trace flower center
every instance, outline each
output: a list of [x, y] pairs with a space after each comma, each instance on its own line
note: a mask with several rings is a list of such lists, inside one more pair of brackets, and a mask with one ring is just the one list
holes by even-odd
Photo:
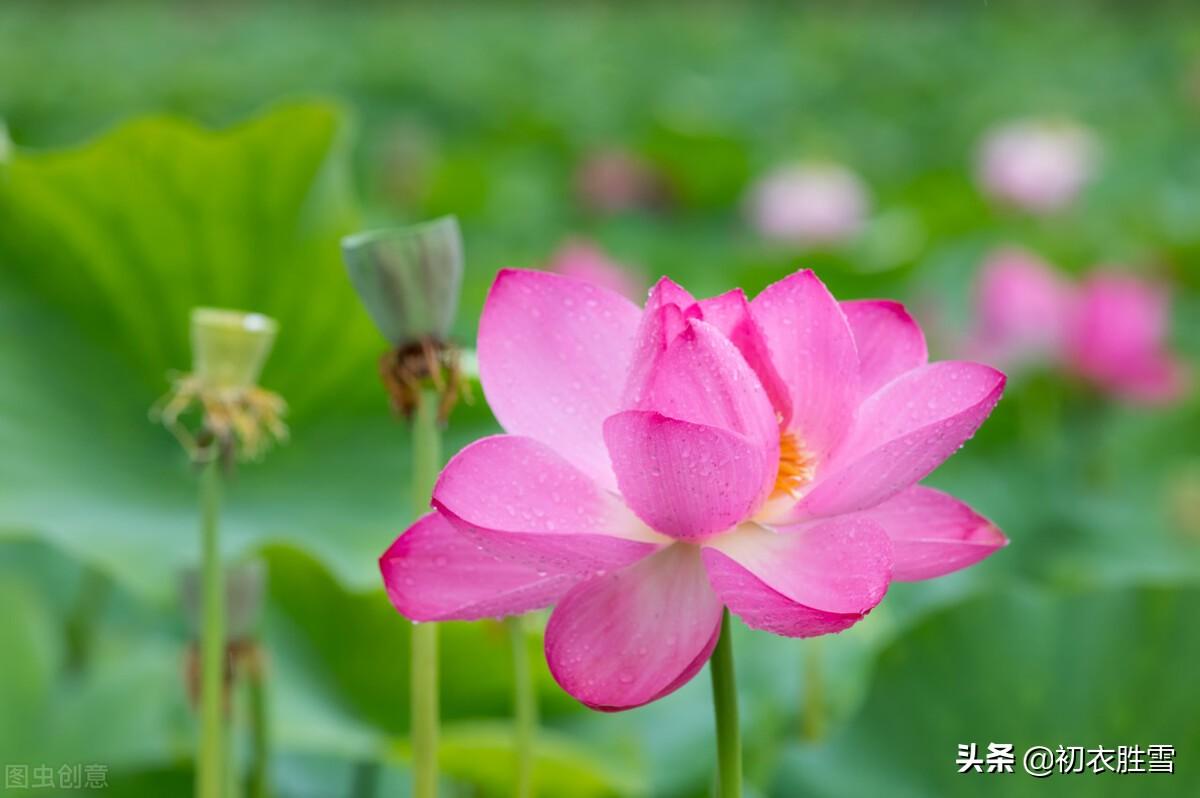
[[802, 445], [794, 432], [782, 432], [780, 438], [779, 465], [775, 485], [770, 498], [775, 498], [786, 495], [797, 498], [800, 491], [813, 480], [815, 469], [815, 459]]

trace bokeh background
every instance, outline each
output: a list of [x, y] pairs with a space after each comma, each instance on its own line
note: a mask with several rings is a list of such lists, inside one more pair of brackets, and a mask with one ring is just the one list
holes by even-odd
[[[263, 382], [291, 402], [292, 443], [238, 472], [226, 492], [222, 531], [230, 557], [260, 563], [266, 587], [247, 639], [265, 663], [260, 681], [239, 681], [236, 725], [243, 766], [255, 760], [255, 712], [264, 713], [273, 794], [283, 797], [406, 795], [407, 625], [385, 601], [374, 560], [409, 520], [407, 439], [377, 383], [375, 360], [385, 346], [352, 293], [337, 253], [340, 234], [455, 212], [464, 230], [468, 269], [457, 335], [469, 347], [484, 295], [498, 267], [545, 265], [571, 236], [591, 240], [644, 286], [664, 273], [704, 296], [738, 284], [751, 293], [800, 266], [813, 267], [840, 298], [888, 296], [908, 302], [941, 358], [957, 355], [973, 322], [972, 293], [981, 263], [997, 246], [1020, 245], [1073, 274], [1112, 264], [1167, 285], [1171, 299], [1170, 348], [1193, 365], [1200, 351], [1200, 19], [1192, 3], [991, 3], [700, 4], [493, 4], [9, 2], [0, 6], [0, 111], [9, 135], [0, 152], [0, 761], [33, 766], [92, 762], [108, 767], [108, 796], [189, 795], [194, 727], [186, 686], [191, 630], [180, 597], [180, 573], [197, 558], [196, 482], [176, 442], [146, 417], [172, 371], [188, 368], [187, 311], [199, 303], [263, 311], [282, 324]], [[1007, 395], [978, 436], [928, 481], [967, 500], [1006, 531], [1013, 543], [981, 566], [934, 582], [897, 585], [865, 622], [838, 636], [802, 642], [736, 629], [747, 773], [753, 795], [1198, 795], [1200, 785], [1200, 405], [1193, 392], [1156, 406], [1130, 404], [1053, 367], [1014, 370]], [[614, 716], [588, 712], [562, 693], [545, 670], [535, 623], [526, 641], [540, 669], [539, 791], [546, 796], [708, 795], [714, 747], [706, 676], [654, 705]], [[500, 624], [447, 624], [442, 635], [445, 795], [506, 795], [511, 781], [510, 652]], [[1067, 208], [1039, 215], [989, 201], [974, 177], [978, 142], [993, 125], [1024, 117], [1071, 119], [1091, 129], [1102, 152], [1093, 178]], [[849, 240], [814, 248], [763, 239], [744, 211], [753, 181], [783, 163], [834, 159], [858, 173], [871, 198], [864, 224]], [[957, 775], [957, 743], [1097, 746], [1172, 744], [1177, 752], [1175, 775]], [[478, 390], [447, 430], [449, 452], [496, 427]]]

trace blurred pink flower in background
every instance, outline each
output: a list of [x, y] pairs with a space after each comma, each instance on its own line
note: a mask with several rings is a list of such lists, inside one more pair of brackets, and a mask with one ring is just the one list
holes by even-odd
[[568, 277], [589, 282], [616, 292], [636, 301], [641, 301], [646, 295], [646, 285], [640, 275], [628, 267], [612, 259], [596, 245], [581, 239], [570, 239], [557, 249], [546, 267], [549, 271]]
[[1067, 358], [1075, 371], [1101, 386], [1133, 400], [1153, 403], [1170, 401], [1179, 397], [1186, 388], [1185, 368], [1166, 347], [1169, 319], [1169, 296], [1165, 287], [1127, 274], [1100, 270], [1092, 273], [1080, 287], [1067, 345]]
[[840, 243], [856, 235], [864, 225], [869, 203], [868, 188], [855, 173], [837, 163], [809, 162], [784, 166], [766, 175], [751, 188], [747, 203], [747, 211], [751, 224], [764, 238], [805, 247], [813, 247]]
[[1077, 124], [1064, 121], [1020, 120], [996, 127], [985, 135], [978, 154], [978, 178], [985, 193], [1000, 201], [1034, 213], [1044, 213], [1058, 210], [1070, 204], [1093, 174], [1097, 164], [1099, 149], [1096, 139], [1090, 131]]
[[661, 698], [691, 680], [712, 654], [726, 606], [751, 627], [798, 638], [840, 631], [859, 621], [882, 599], [891, 581], [929, 579], [976, 563], [1007, 542], [995, 526], [956, 498], [916, 484], [972, 436], [1000, 398], [1006, 378], [993, 368], [970, 362], [928, 362], [924, 335], [900, 304], [886, 301], [837, 302], [812, 271], [793, 273], [749, 302], [739, 288], [701, 302], [665, 277], [652, 289], [644, 311], [614, 291], [546, 272], [507, 270], [498, 274], [483, 311], [477, 343], [481, 380], [490, 406], [507, 433], [479, 440], [459, 452], [444, 469], [433, 492], [433, 509], [397, 539], [379, 561], [389, 597], [406, 618], [429, 621], [512, 615], [555, 604], [546, 632], [545, 651], [552, 674], [567, 692], [594, 709], [624, 710]]
[[1169, 295], [1164, 286], [1133, 275], [1096, 269], [1080, 284], [1072, 283], [1045, 262], [1021, 250], [1005, 249], [988, 259], [981, 271], [976, 295], [977, 323], [967, 350], [971, 356], [1009, 368], [1036, 361], [1065, 369], [1104, 389], [1132, 401], [1163, 402], [1177, 398], [1186, 388], [1186, 369], [1168, 350]]
[[1059, 358], [1066, 341], [1069, 311], [1073, 298], [1073, 287], [1048, 264], [1032, 254], [1020, 249], [1008, 248], [998, 251], [986, 260], [979, 273], [975, 301], [977, 312], [976, 327], [968, 353], [987, 362], [1010, 364]]
[[574, 178], [576, 196], [581, 205], [590, 210], [602, 213], [616, 213], [632, 210], [655, 208], [666, 204], [667, 192], [663, 179], [649, 163], [632, 153], [618, 149], [602, 149], [589, 154], [577, 168]]

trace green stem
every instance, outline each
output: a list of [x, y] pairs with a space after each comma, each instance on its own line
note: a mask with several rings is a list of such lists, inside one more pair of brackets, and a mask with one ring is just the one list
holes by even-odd
[[90, 659], [97, 620], [104, 610], [111, 590], [111, 584], [107, 577], [97, 568], [85, 566], [82, 575], [79, 591], [73, 608], [66, 624], [67, 651], [66, 658], [66, 668], [72, 672], [82, 672], [86, 667]]
[[809, 741], [818, 741], [824, 733], [825, 713], [822, 658], [819, 638], [814, 638], [803, 641], [804, 657], [805, 661], [804, 700], [801, 717], [801, 727], [802, 738]]
[[[411, 734], [413, 757], [414, 798], [433, 798], [437, 793], [438, 703], [438, 686], [437, 625], [431, 624], [413, 624], [411, 640]], [[413, 505], [419, 508], [428, 506], [441, 461], [441, 442], [437, 417], [440, 397], [436, 391], [426, 388], [421, 391], [413, 423]]]
[[514, 743], [516, 758], [516, 775], [514, 793], [515, 798], [530, 798], [534, 793], [534, 777], [537, 716], [537, 703], [525, 634], [525, 616], [508, 618], [507, 624], [510, 632], [513, 655], [514, 703]]
[[362, 760], [354, 767], [350, 793], [351, 798], [375, 798], [378, 792], [378, 787], [380, 767], [378, 762], [373, 760]]
[[197, 798], [221, 798], [224, 788], [223, 758], [225, 753], [223, 706], [225, 649], [224, 586], [218, 528], [218, 511], [220, 499], [220, 478], [218, 458], [214, 458], [203, 466], [200, 479], [202, 573], [201, 685], [200, 690], [201, 716], [201, 734], [196, 779]]
[[726, 608], [723, 615], [720, 636], [710, 661], [716, 728], [718, 772], [718, 798], [740, 798], [742, 791], [741, 739], [737, 705], [737, 698], [729, 612]]
[[269, 781], [269, 732], [267, 714], [266, 679], [266, 665], [262, 650], [255, 643], [248, 658], [247, 677], [247, 685], [249, 696], [249, 720], [251, 728], [252, 740], [249, 787], [249, 795], [253, 798], [267, 798], [270, 792]]
[[229, 701], [227, 726], [225, 734], [224, 764], [225, 772], [225, 790], [222, 798], [242, 798], [242, 785], [237, 753], [239, 750], [237, 729], [232, 720], [237, 714], [236, 706], [239, 698], [239, 686], [235, 677], [228, 690]]

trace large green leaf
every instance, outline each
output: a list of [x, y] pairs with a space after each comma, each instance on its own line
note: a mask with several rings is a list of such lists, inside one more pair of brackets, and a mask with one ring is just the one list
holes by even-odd
[[184, 697], [181, 647], [164, 624], [151, 621], [123, 596], [108, 596], [91, 622], [104, 625], [104, 634], [89, 647], [85, 663], [69, 659], [70, 621], [80, 613], [79, 569], [60, 553], [40, 543], [0, 543], [0, 648], [4, 662], [4, 678], [0, 680], [0, 750], [9, 763], [45, 764], [96, 763], [118, 770], [160, 765], [190, 754], [190, 723]]
[[[265, 634], [268, 646], [289, 674], [339, 698], [343, 712], [393, 736], [408, 733], [409, 641], [411, 626], [393, 610], [382, 590], [354, 591], [342, 587], [319, 562], [292, 547], [272, 546], [264, 553], [269, 570], [270, 595]], [[441, 715], [448, 720], [509, 717], [513, 705], [511, 641], [505, 625], [491, 621], [439, 624], [440, 678], [442, 686]], [[583, 711], [581, 705], [565, 696], [552, 680], [540, 649], [540, 638], [526, 641], [539, 649], [530, 653], [542, 717], [551, 720]]]
[[[1163, 796], [1195, 795], [1200, 787], [1200, 772], [1190, 765], [1200, 756], [1200, 684], [1193, 676], [1200, 653], [1200, 590], [1163, 587], [1098, 591], [1061, 595], [1032, 591], [1013, 591], [969, 602], [932, 616], [885, 650], [869, 698], [857, 720], [823, 746], [792, 746], [775, 785], [777, 793], [825, 796], [897, 795], [906, 796], [948, 795]], [[1176, 774], [1055, 774], [1043, 780], [1021, 773], [1020, 756], [1031, 746], [1140, 746], [1171, 744], [1176, 750]], [[972, 743], [985, 752], [989, 743], [1014, 743], [1018, 758], [1015, 774], [956, 773], [957, 745]]]
[[[389, 417], [373, 363], [385, 344], [362, 311], [340, 263], [337, 242], [354, 218], [343, 192], [338, 141], [343, 127], [335, 107], [307, 104], [284, 106], [229, 131], [210, 133], [169, 117], [134, 121], [79, 149], [43, 154], [19, 152], [0, 175], [0, 532], [42, 534], [150, 594], [167, 595], [173, 570], [193, 556], [195, 539], [194, 482], [179, 448], [168, 434], [147, 421], [147, 410], [165, 390], [167, 372], [189, 368], [188, 312], [195, 305], [213, 305], [262, 311], [280, 320], [280, 335], [261, 382], [291, 402], [292, 444], [241, 470], [229, 487], [221, 524], [228, 549], [239, 550], [266, 539], [292, 540], [331, 563], [340, 577], [360, 585], [375, 580], [374, 559], [408, 520], [404, 431]], [[465, 425], [484, 423], [478, 411]]]

